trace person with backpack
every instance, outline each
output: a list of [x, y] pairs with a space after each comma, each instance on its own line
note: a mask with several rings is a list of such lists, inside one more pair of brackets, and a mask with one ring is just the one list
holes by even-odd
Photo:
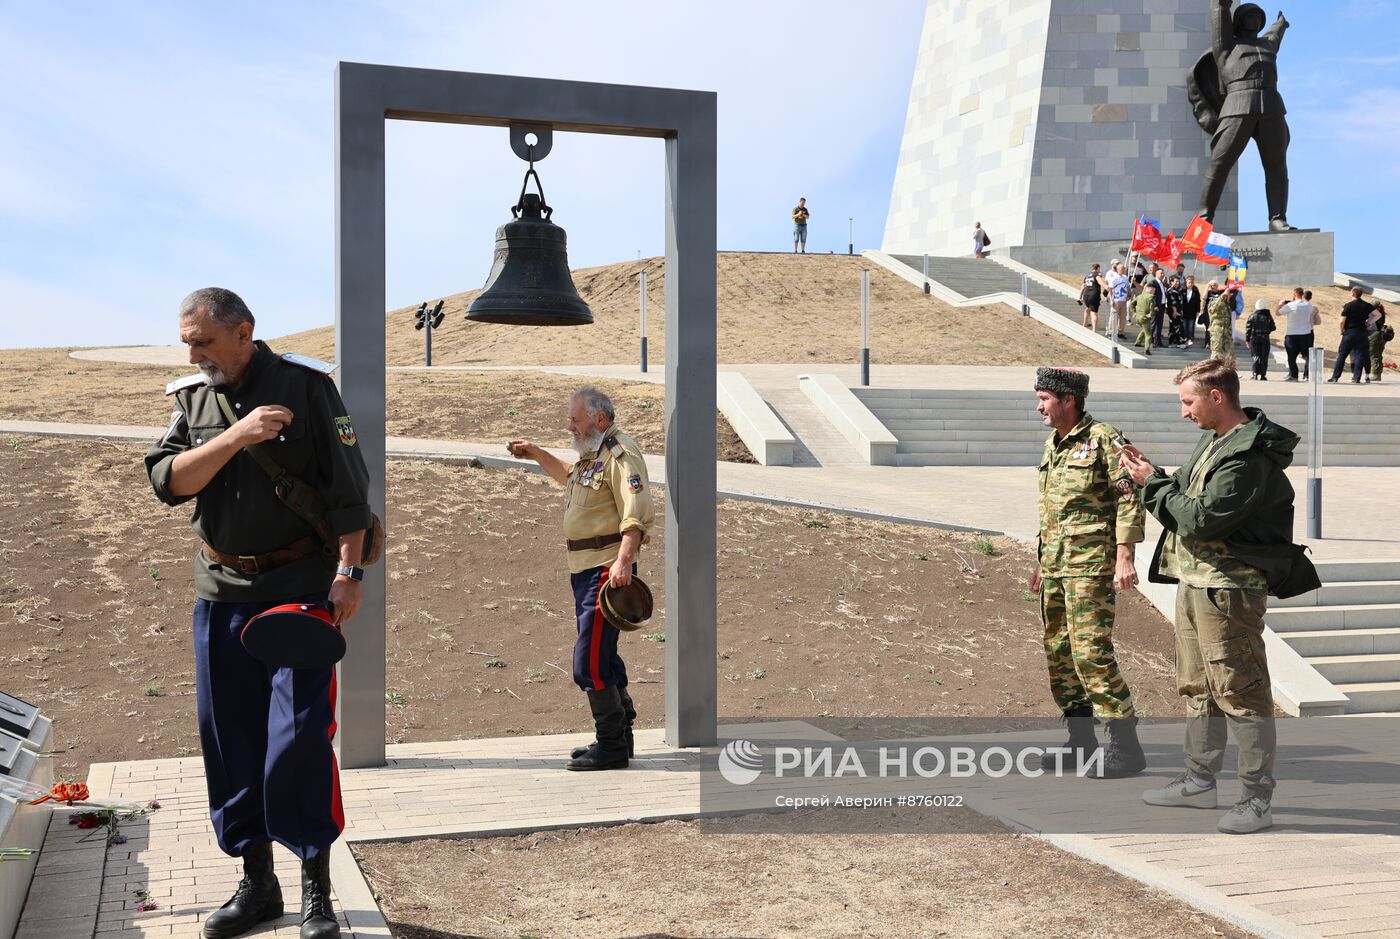
[[1256, 300], [1255, 309], [1246, 322], [1246, 342], [1251, 351], [1253, 363], [1252, 379], [1266, 381], [1268, 365], [1271, 352], [1270, 334], [1277, 328], [1266, 300], [1261, 297]]
[[1083, 326], [1097, 333], [1098, 323], [1098, 314], [1107, 285], [1101, 272], [1101, 265], [1097, 262], [1092, 265], [1090, 273], [1084, 276], [1078, 299], [1078, 303], [1084, 308], [1082, 322]]
[[980, 221], [975, 223], [973, 237], [974, 257], [981, 259], [987, 257], [987, 250], [991, 245], [991, 240], [981, 225]]
[[1368, 348], [1370, 360], [1370, 381], [1380, 382], [1384, 366], [1383, 353], [1386, 344], [1394, 338], [1394, 328], [1387, 325], [1384, 304], [1377, 299], [1368, 328]]

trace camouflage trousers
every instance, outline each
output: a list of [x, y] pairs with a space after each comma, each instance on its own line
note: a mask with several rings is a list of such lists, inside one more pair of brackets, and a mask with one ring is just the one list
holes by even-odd
[[1130, 691], [1119, 671], [1112, 640], [1116, 596], [1111, 577], [1073, 577], [1069, 578], [1044, 578], [1041, 587], [1041, 604], [1045, 646], [1052, 693], [1057, 706], [1063, 711], [1090, 705], [1098, 717], [1105, 720], [1135, 716]]

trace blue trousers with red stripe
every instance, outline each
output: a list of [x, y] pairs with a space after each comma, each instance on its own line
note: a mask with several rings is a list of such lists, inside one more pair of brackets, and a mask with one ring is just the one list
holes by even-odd
[[[338, 838], [345, 826], [334, 750], [336, 669], [272, 668], [248, 654], [238, 638], [248, 619], [277, 603], [231, 603], [198, 599], [193, 614], [198, 718], [212, 822], [221, 850], [236, 857], [251, 843], [276, 840], [305, 861], [317, 857]], [[318, 602], [326, 598], [325, 593], [279, 602]]]
[[599, 690], [614, 686], [625, 689], [627, 683], [626, 667], [617, 650], [620, 632], [606, 621], [598, 604], [598, 592], [607, 578], [609, 567], [601, 566], [571, 575], [578, 625], [578, 635], [573, 654], [573, 678], [582, 690]]

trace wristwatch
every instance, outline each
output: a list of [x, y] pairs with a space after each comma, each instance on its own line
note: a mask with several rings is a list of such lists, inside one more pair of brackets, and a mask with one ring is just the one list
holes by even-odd
[[352, 580], [358, 582], [362, 581], [364, 576], [364, 570], [359, 567], [341, 565], [336, 568], [336, 574], [346, 576]]

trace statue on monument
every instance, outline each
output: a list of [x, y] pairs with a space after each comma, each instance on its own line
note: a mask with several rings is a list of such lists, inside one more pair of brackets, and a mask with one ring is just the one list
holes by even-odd
[[1277, 55], [1288, 23], [1281, 11], [1273, 25], [1265, 32], [1266, 14], [1256, 3], [1244, 3], [1230, 16], [1231, 0], [1217, 0], [1212, 12], [1212, 50], [1202, 55], [1188, 76], [1188, 94], [1199, 124], [1210, 137], [1210, 164], [1203, 180], [1199, 216], [1212, 221], [1230, 173], [1252, 138], [1256, 143], [1264, 169], [1270, 231], [1294, 231], [1287, 221], [1288, 181], [1286, 156], [1290, 138], [1284, 103], [1278, 91]]

